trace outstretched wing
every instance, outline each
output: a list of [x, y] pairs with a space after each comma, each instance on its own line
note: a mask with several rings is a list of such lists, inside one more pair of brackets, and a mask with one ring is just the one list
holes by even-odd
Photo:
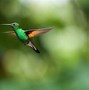
[[6, 31], [8, 32], [3, 32], [1, 33], [9, 34], [15, 36], [16, 36], [15, 32], [13, 31]]
[[31, 38], [39, 35], [42, 34], [46, 33], [52, 29], [53, 28], [45, 28], [43, 29], [33, 29], [26, 31], [25, 32], [28, 37]]
[[40, 53], [40, 52], [34, 45], [30, 40], [27, 44], [27, 45], [31, 47], [35, 52]]

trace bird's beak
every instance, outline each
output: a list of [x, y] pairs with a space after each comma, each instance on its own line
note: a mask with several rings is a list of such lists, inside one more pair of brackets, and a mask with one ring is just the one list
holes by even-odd
[[11, 24], [0, 24], [0, 25], [11, 26]]

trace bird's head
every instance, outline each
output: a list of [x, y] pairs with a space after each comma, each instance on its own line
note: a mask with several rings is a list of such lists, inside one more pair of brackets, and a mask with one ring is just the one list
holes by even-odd
[[19, 24], [17, 23], [11, 23], [12, 28], [16, 29], [15, 30], [19, 28]]
[[16, 23], [6, 24], [0, 24], [0, 25], [11, 26], [13, 29], [14, 27], [14, 31], [15, 30], [19, 28], [19, 24], [15, 22]]

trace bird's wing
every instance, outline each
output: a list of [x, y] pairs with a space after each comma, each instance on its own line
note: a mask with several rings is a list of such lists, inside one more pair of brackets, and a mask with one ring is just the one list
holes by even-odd
[[15, 36], [16, 36], [15, 32], [13, 31], [6, 31], [8, 32], [3, 32], [1, 33], [9, 34]]
[[30, 46], [35, 52], [40, 53], [40, 52], [34, 45], [30, 40], [27, 44], [27, 46]]
[[47, 33], [49, 31], [53, 29], [51, 28], [44, 28], [42, 29], [33, 29], [25, 31], [26, 35], [30, 38], [37, 36], [41, 34]]

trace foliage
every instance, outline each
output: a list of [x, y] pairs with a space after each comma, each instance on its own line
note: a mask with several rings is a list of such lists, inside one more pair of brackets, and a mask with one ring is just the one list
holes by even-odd
[[20, 43], [18, 39], [2, 33], [3, 32], [7, 31], [12, 30], [10, 27], [6, 27], [0, 26], [0, 90], [89, 90], [89, 45], [88, 41], [89, 35], [88, 29], [89, 29], [88, 23], [89, 25], [89, 14], [88, 10], [89, 6], [89, 1], [87, 0], [0, 0], [0, 23], [7, 23], [18, 22], [22, 28], [28, 30], [26, 29], [36, 28], [53, 27], [53, 30], [46, 34], [32, 39], [36, 46], [40, 49], [41, 53], [39, 54], [36, 53], [28, 47], [27, 47]]

